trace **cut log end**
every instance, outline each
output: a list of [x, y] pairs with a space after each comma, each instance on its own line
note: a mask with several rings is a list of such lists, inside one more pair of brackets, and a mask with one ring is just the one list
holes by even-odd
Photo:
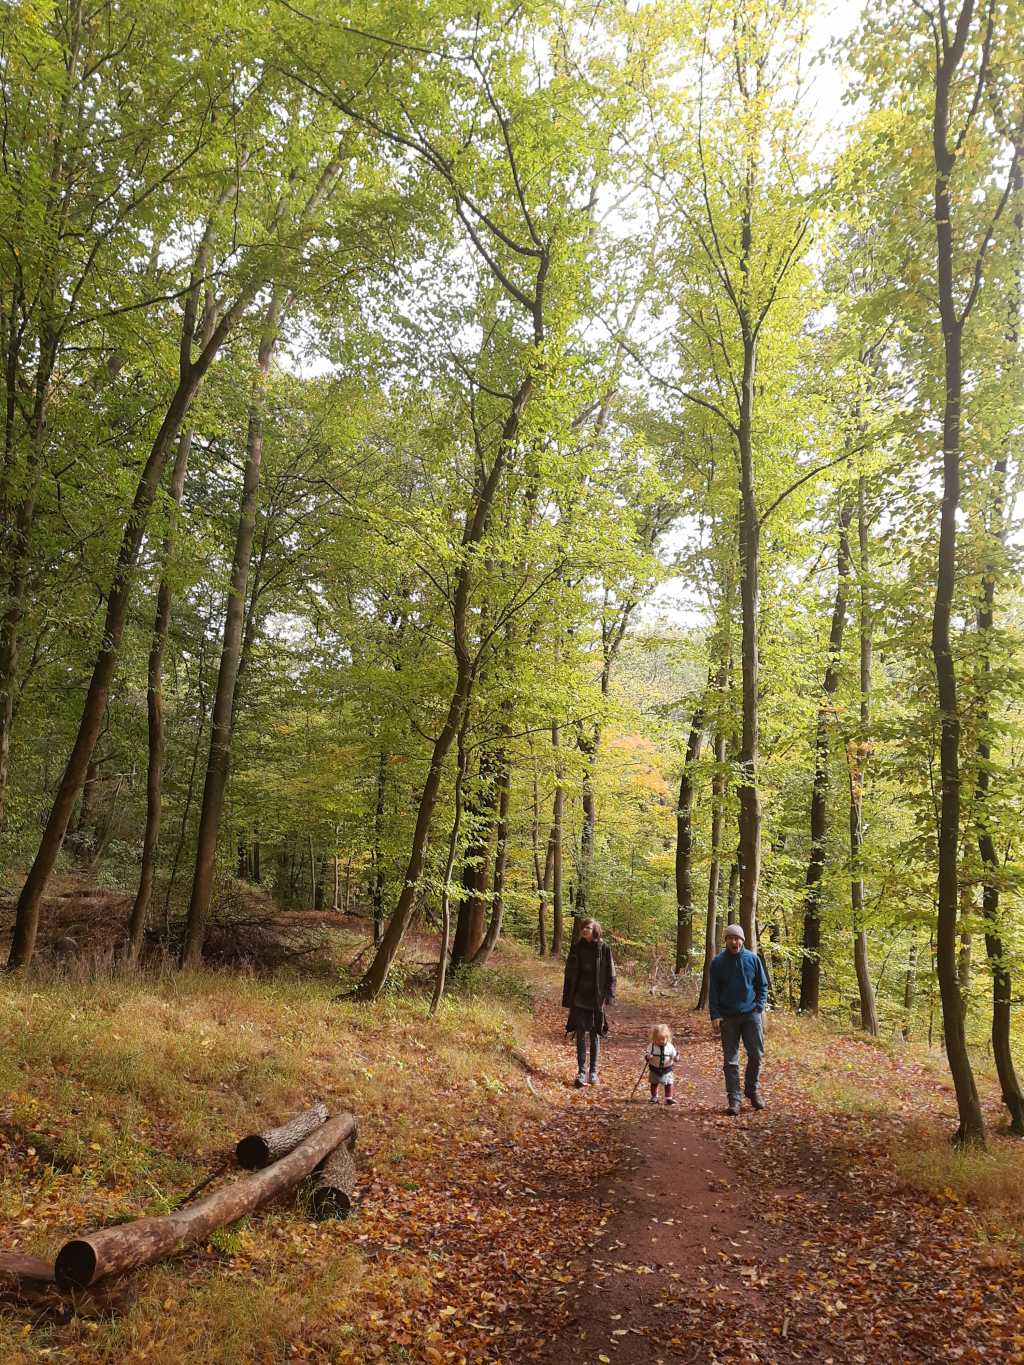
[[260, 1135], [250, 1135], [241, 1139], [236, 1145], [236, 1157], [239, 1164], [244, 1170], [261, 1170], [270, 1163], [270, 1153], [265, 1139]]
[[97, 1257], [93, 1247], [87, 1239], [71, 1240], [61, 1248], [55, 1261], [54, 1272], [58, 1286], [63, 1289], [88, 1287], [95, 1277], [97, 1268]]
[[317, 1221], [347, 1218], [352, 1210], [353, 1204], [351, 1196], [345, 1191], [331, 1187], [317, 1187], [312, 1194], [310, 1204], [311, 1215]]
[[316, 1104], [279, 1127], [262, 1133], [244, 1136], [236, 1146], [236, 1157], [243, 1169], [252, 1170], [263, 1169], [290, 1152], [328, 1120], [327, 1106], [319, 1100]]

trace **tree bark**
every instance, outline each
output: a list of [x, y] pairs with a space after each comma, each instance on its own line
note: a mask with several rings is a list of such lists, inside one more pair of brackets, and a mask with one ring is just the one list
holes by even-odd
[[167, 1216], [145, 1218], [86, 1234], [63, 1245], [56, 1258], [55, 1273], [58, 1284], [68, 1288], [85, 1288], [100, 1279], [127, 1270], [141, 1268], [208, 1237], [212, 1231], [254, 1211], [294, 1187], [355, 1130], [356, 1122], [352, 1114], [344, 1113], [330, 1119], [289, 1154], [262, 1170], [238, 1179], [204, 1199]]
[[497, 815], [496, 765], [493, 753], [485, 749], [481, 751], [477, 781], [467, 806], [469, 832], [462, 875], [462, 891], [452, 949], [450, 965], [452, 972], [473, 959], [484, 938], [486, 919], [486, 904], [491, 846]]
[[312, 1107], [289, 1120], [284, 1124], [260, 1134], [253, 1134], [240, 1139], [236, 1146], [236, 1157], [240, 1166], [248, 1171], [262, 1169], [291, 1151], [326, 1122], [329, 1116], [326, 1104], [318, 1102]]
[[693, 770], [700, 756], [704, 740], [704, 701], [693, 712], [680, 780], [676, 821], [676, 846], [675, 873], [677, 912], [675, 969], [677, 973], [689, 971], [693, 953], [693, 889], [692, 866], [693, 834], [692, 812], [694, 797]]
[[863, 804], [870, 739], [870, 703], [872, 680], [873, 620], [868, 579], [869, 563], [869, 531], [867, 518], [865, 478], [861, 476], [858, 481], [857, 507], [858, 511], [859, 645], [860, 724], [858, 734], [851, 748], [849, 767], [850, 792], [849, 825], [851, 860], [851, 901], [854, 967], [858, 986], [861, 1028], [872, 1036], [878, 1036], [879, 1028], [874, 988], [870, 977], [867, 937], [864, 921], [865, 889], [863, 866], [864, 831]]
[[[978, 710], [977, 771], [975, 795], [978, 848], [984, 870], [982, 900], [986, 953], [992, 980], [992, 1011], [991, 1042], [1003, 1100], [1010, 1115], [1010, 1132], [1024, 1137], [1024, 1097], [1014, 1063], [1011, 1041], [1012, 979], [1007, 963], [1000, 922], [1000, 865], [988, 809], [993, 775], [991, 743], [989, 738], [993, 632], [997, 572], [1006, 552], [1006, 488], [1008, 461], [1005, 451], [995, 463], [992, 502], [992, 528], [989, 560], [983, 572], [982, 597], [975, 620], [980, 640], [981, 698]], [[1018, 354], [1021, 275], [1019, 270], [1009, 309], [1008, 350], [1015, 359]], [[1014, 214], [1015, 240], [1019, 259], [1024, 232], [1024, 208]], [[1024, 174], [1018, 161], [1011, 182], [1018, 204], [1024, 185]]]
[[957, 154], [949, 148], [949, 99], [963, 55], [973, 13], [973, 0], [964, 0], [952, 41], [944, 26], [936, 61], [933, 142], [935, 166], [934, 203], [939, 310], [943, 334], [944, 374], [942, 441], [942, 494], [931, 645], [935, 668], [940, 718], [940, 766], [941, 776], [938, 845], [938, 902], [935, 964], [939, 982], [945, 1044], [959, 1112], [958, 1141], [963, 1144], [985, 1145], [984, 1123], [967, 1046], [957, 969], [957, 928], [959, 901], [960, 773], [961, 721], [951, 635], [951, 617], [956, 584], [956, 524], [960, 493], [963, 328], [969, 305], [958, 314], [954, 278], [953, 208], [949, 186]]
[[[762, 815], [758, 779], [759, 745], [759, 625], [760, 521], [756, 503], [753, 445], [756, 363], [756, 339], [745, 317], [743, 321], [743, 363], [737, 433], [740, 467], [739, 553], [740, 563], [742, 724], [737, 791], [739, 800], [739, 917], [749, 950], [757, 951], [757, 902], [760, 876]], [[745, 217], [743, 229], [743, 259], [750, 257], [750, 225]]]
[[[155, 880], [160, 840], [164, 744], [162, 674], [163, 654], [170, 623], [173, 592], [167, 570], [173, 554], [174, 530], [173, 521], [164, 538], [162, 553], [164, 570], [158, 590], [156, 612], [147, 670], [148, 761], [146, 817], [139, 885], [127, 925], [127, 956], [130, 963], [136, 962], [141, 948]], [[193, 436], [191, 428], [180, 433], [169, 493], [172, 519], [180, 508]]]
[[341, 1142], [315, 1172], [310, 1197], [310, 1213], [317, 1222], [332, 1219], [344, 1219], [350, 1214], [354, 1200], [356, 1172], [354, 1159], [349, 1143]]
[[373, 880], [371, 893], [373, 925], [373, 941], [375, 946], [379, 945], [383, 932], [384, 871], [383, 858], [383, 835], [386, 789], [387, 757], [383, 747], [379, 753], [376, 782], [376, 795], [373, 834], [374, 839], [372, 860]]
[[727, 744], [724, 733], [720, 727], [715, 733], [714, 752], [715, 765], [712, 780], [711, 860], [708, 887], [703, 970], [696, 1008], [700, 1011], [707, 1006], [711, 963], [716, 951], [717, 931], [721, 916], [719, 910], [722, 874], [721, 851], [726, 785], [725, 765]]
[[453, 869], [456, 858], [461, 829], [463, 810], [463, 790], [468, 764], [465, 741], [469, 709], [467, 704], [458, 736], [458, 755], [454, 794], [454, 813], [442, 885], [441, 908], [441, 932], [434, 988], [428, 1015], [432, 1018], [436, 1013], [445, 990], [451, 917], [450, 908]]
[[504, 891], [507, 856], [511, 777], [510, 761], [507, 751], [501, 750], [497, 757], [497, 776], [498, 804], [494, 861], [490, 913], [487, 929], [479, 948], [472, 959], [474, 965], [482, 966], [486, 964], [500, 937], [504, 913]]
[[553, 799], [552, 825], [550, 834], [552, 891], [552, 923], [551, 956], [560, 957], [563, 949], [564, 923], [563, 896], [563, 872], [564, 776], [560, 753], [560, 726], [554, 722], [551, 728], [552, 746], [554, 751], [555, 773], [555, 789]]
[[802, 942], [801, 983], [799, 1007], [802, 1012], [814, 1014], [818, 1013], [820, 998], [820, 931], [821, 885], [826, 859], [830, 749], [829, 729], [833, 698], [839, 683], [841, 654], [845, 623], [850, 557], [848, 530], [852, 514], [852, 505], [846, 501], [840, 510], [837, 584], [828, 642], [828, 654], [817, 713], [814, 752], [814, 768], [810, 815], [810, 852], [807, 870]]

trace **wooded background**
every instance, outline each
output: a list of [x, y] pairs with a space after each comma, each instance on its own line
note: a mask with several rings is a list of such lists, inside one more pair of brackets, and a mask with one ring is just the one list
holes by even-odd
[[871, 1032], [945, 1039], [966, 1140], [983, 1137], [970, 1049], [992, 1046], [1015, 1128], [1024, 1131], [1010, 1028], [1021, 963], [1022, 675], [1021, 515], [1024, 5], [887, 0], [823, 56], [814, 5], [776, 0], [463, 4], [456, 0], [189, 3], [25, 0], [0, 12], [0, 387], [0, 846], [5, 884], [17, 894], [9, 966], [28, 967], [54, 877], [83, 874], [134, 894], [122, 935], [129, 959], [162, 942], [192, 966], [243, 883], [259, 884], [280, 903], [363, 914], [375, 940], [357, 997], [401, 984], [395, 957], [416, 916], [440, 928], [451, 969], [485, 961], [502, 932], [562, 952], [571, 915], [596, 914], [621, 952], [699, 974], [731, 916], [766, 957], [777, 1005], [836, 1014]]

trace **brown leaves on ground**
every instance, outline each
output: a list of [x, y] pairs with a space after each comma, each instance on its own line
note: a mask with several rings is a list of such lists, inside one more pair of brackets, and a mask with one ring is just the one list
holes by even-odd
[[[159, 1211], [161, 1201], [190, 1187], [244, 1124], [285, 1117], [293, 1103], [319, 1094], [360, 1114], [358, 1208], [347, 1222], [313, 1224], [289, 1201], [214, 1235], [209, 1244], [131, 1277], [131, 1294], [102, 1311], [36, 1315], [12, 1307], [0, 1320], [0, 1354], [5, 1360], [255, 1362], [295, 1359], [346, 1362], [612, 1362], [1003, 1361], [1024, 1359], [1024, 1279], [1012, 1222], [995, 1222], [996, 1195], [1024, 1161], [1015, 1145], [965, 1174], [947, 1150], [953, 1099], [938, 1073], [914, 1059], [806, 1022], [768, 1017], [767, 1110], [732, 1120], [722, 1114], [720, 1056], [707, 1023], [672, 1000], [617, 1005], [598, 1089], [572, 1090], [573, 1063], [551, 969], [515, 961], [538, 995], [534, 1010], [479, 997], [453, 1002], [430, 1024], [420, 1005], [338, 1006], [316, 986], [239, 983], [212, 976], [141, 998], [139, 983], [62, 996], [11, 983], [0, 1020], [16, 1082], [0, 1133], [0, 1234], [6, 1249], [51, 1255], [65, 1236], [94, 1224]], [[627, 1103], [654, 1016], [673, 1023], [681, 1053], [676, 1110]], [[978, 1208], [975, 1193], [984, 1175], [990, 1205]], [[132, 1039], [125, 1021], [134, 1013], [142, 1034]]]

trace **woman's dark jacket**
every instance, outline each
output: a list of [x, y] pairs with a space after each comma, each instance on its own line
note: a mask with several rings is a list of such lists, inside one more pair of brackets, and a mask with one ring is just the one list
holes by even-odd
[[[570, 1011], [567, 1031], [596, 1028], [603, 1033], [607, 1032], [607, 1022], [604, 1016], [604, 1005], [614, 999], [616, 982], [615, 968], [610, 948], [604, 941], [596, 943], [591, 940], [579, 939], [571, 948], [566, 961], [562, 1000], [562, 1006]], [[596, 1016], [591, 1023], [590, 1015]]]

